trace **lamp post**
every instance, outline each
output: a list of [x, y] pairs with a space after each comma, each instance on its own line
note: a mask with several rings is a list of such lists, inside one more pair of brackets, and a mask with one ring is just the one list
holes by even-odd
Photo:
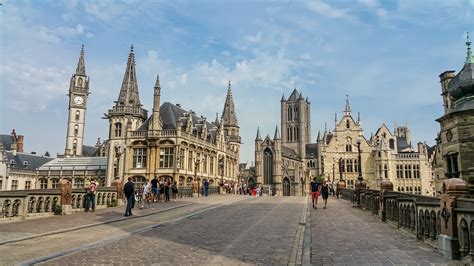
[[361, 206], [360, 201], [360, 197], [361, 189], [363, 189], [366, 187], [366, 183], [363, 181], [362, 172], [361, 153], [361, 147], [360, 149], [361, 144], [361, 140], [359, 138], [356, 143], [357, 143], [358, 153], [358, 171], [359, 171], [357, 180], [355, 183], [356, 201], [357, 207], [360, 207]]
[[196, 158], [195, 163], [195, 176], [194, 178], [197, 183], [197, 190], [198, 190], [197, 192], [199, 198], [200, 190], [200, 183], [197, 179], [197, 169], [202, 159], [202, 157], [200, 154], [199, 157]]

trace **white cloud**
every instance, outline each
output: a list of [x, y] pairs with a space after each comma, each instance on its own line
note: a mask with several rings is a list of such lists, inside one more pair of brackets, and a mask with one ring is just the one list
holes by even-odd
[[309, 1], [307, 2], [307, 6], [313, 11], [321, 15], [331, 18], [345, 19], [350, 20], [354, 20], [355, 18], [350, 14], [350, 10], [345, 8], [344, 9], [335, 7], [322, 1], [323, 0], [317, 0], [313, 1]]

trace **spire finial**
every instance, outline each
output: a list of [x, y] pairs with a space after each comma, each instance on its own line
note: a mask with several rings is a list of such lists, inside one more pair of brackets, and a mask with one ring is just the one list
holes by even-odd
[[76, 74], [85, 76], [86, 75], [85, 70], [84, 53], [84, 44], [82, 44], [81, 47], [80, 55], [76, 70]]
[[468, 30], [466, 30], [466, 43], [467, 49], [466, 64], [473, 63], [474, 63], [474, 56], [472, 54], [471, 49], [471, 45], [470, 34]]
[[81, 47], [81, 55], [84, 55], [84, 44], [82, 44]]
[[228, 83], [228, 88], [230, 91], [231, 87], [231, 80], [229, 80]]
[[161, 87], [160, 86], [159, 73], [158, 75], [157, 73], [156, 83], [155, 84], [155, 88]]
[[344, 111], [344, 115], [346, 116], [350, 115], [351, 111], [349, 101], [349, 95], [346, 95], [346, 105]]
[[260, 131], [258, 126], [256, 136], [256, 140], [261, 140]]
[[134, 53], [134, 45], [132, 44], [130, 49], [130, 53]]

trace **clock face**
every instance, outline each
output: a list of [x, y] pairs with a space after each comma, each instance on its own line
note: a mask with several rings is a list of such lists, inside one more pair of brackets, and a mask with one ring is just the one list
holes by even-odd
[[83, 97], [79, 96], [76, 96], [74, 99], [74, 103], [79, 105], [83, 103], [84, 101]]

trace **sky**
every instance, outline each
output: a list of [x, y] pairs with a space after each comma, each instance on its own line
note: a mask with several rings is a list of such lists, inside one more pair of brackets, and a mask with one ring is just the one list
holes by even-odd
[[85, 144], [94, 145], [98, 138], [106, 139], [108, 135], [108, 121], [102, 118], [118, 97], [131, 44], [134, 44], [140, 97], [145, 109], [151, 111], [155, 78], [159, 73], [162, 89], [161, 100], [181, 105], [184, 109], [193, 110], [213, 121], [217, 113], [222, 114], [228, 81], [232, 80], [232, 91], [242, 138], [241, 161], [251, 163], [254, 159], [254, 140], [258, 126], [263, 136], [273, 136], [275, 126], [280, 124], [280, 100], [283, 94], [288, 97], [296, 87], [311, 103], [312, 142], [316, 141], [317, 131], [334, 128], [334, 113], [340, 117], [348, 94], [354, 117], [359, 112], [364, 133], [367, 138], [384, 123], [393, 130], [394, 123], [409, 125], [413, 142], [425, 142], [432, 146], [440, 126], [435, 120], [444, 114], [438, 74], [448, 70], [461, 70], [466, 54], [465, 31], [474, 29], [474, 0], [311, 0], [264, 1], [231, 0], [159, 1], [123, 0], [18, 1], [0, 0], [0, 134], [9, 134], [12, 129], [25, 136], [25, 152], [49, 153], [53, 155], [65, 153], [69, 81], [76, 68], [81, 45], [85, 46], [86, 73], [90, 78], [90, 92], [86, 117]]

